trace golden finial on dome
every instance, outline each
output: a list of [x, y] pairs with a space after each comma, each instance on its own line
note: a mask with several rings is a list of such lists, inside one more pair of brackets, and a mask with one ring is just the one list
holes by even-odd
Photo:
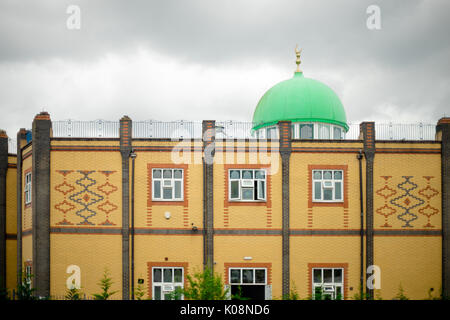
[[296, 72], [301, 72], [299, 66], [301, 62], [300, 57], [302, 49], [298, 50], [298, 44], [297, 44], [295, 49], [296, 55], [296, 60], [297, 68]]

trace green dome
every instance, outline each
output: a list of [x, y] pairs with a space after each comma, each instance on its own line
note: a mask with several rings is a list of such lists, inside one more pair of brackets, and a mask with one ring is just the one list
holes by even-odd
[[306, 122], [320, 122], [338, 125], [343, 127], [347, 132], [349, 127], [346, 122], [346, 116], [344, 108], [340, 100], [333, 90], [324, 84], [318, 81], [304, 77], [302, 72], [295, 72], [294, 78], [280, 82], [267, 91], [260, 100], [254, 112], [253, 118], [254, 130], [269, 126], [274, 125], [279, 121]]

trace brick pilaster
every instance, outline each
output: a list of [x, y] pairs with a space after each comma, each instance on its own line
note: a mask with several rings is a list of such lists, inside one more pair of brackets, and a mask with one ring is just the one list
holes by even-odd
[[204, 199], [203, 218], [204, 229], [203, 233], [204, 251], [204, 260], [203, 258], [204, 267], [208, 267], [212, 271], [214, 267], [214, 226], [213, 221], [214, 217], [213, 212], [213, 208], [214, 204], [213, 199], [213, 162], [215, 151], [215, 120], [204, 120], [202, 124], [203, 150], [203, 195]]
[[[370, 266], [374, 264], [374, 253], [373, 226], [374, 222], [373, 207], [373, 197], [374, 193], [373, 188], [373, 172], [375, 152], [375, 122], [362, 122], [360, 125], [360, 132], [363, 138], [364, 152], [366, 163], [366, 209], [366, 267]], [[373, 299], [373, 289], [365, 288], [369, 299]]]
[[120, 120], [120, 151], [122, 158], [122, 299], [127, 301], [130, 297], [129, 293], [130, 283], [130, 247], [129, 249], [130, 241], [129, 219], [130, 215], [129, 211], [130, 205], [130, 188], [129, 159], [132, 148], [132, 120], [127, 116], [123, 116]]
[[442, 185], [442, 293], [443, 297], [448, 299], [450, 296], [450, 118], [442, 118], [437, 122], [436, 133], [437, 139], [442, 141], [441, 150], [441, 163]]
[[32, 267], [33, 277], [33, 285], [36, 290], [35, 293], [37, 297], [46, 297], [50, 295], [50, 145], [51, 129], [52, 125], [50, 115], [46, 112], [42, 112], [34, 117], [32, 128], [33, 149], [32, 166], [32, 239], [33, 263]]
[[8, 165], [8, 137], [5, 131], [0, 130], [0, 289], [6, 289], [6, 186], [6, 177]]
[[290, 209], [289, 204], [290, 200], [289, 187], [289, 176], [291, 148], [291, 121], [278, 121], [279, 135], [279, 148], [282, 161], [282, 296], [285, 297], [289, 296], [290, 290], [290, 223], [289, 225], [290, 217]]

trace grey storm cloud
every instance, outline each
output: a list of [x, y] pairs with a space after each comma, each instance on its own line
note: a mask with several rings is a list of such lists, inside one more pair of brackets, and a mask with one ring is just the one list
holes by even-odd
[[[15, 135], [19, 127], [30, 127], [33, 116], [45, 106], [54, 120], [72, 117], [88, 120], [101, 118], [117, 120], [121, 115], [129, 113], [133, 119], [200, 119], [204, 118], [250, 120], [258, 99], [270, 86], [291, 76], [295, 66], [294, 46], [298, 43], [303, 49], [301, 66], [307, 77], [311, 77], [330, 85], [342, 99], [349, 120], [404, 121], [426, 121], [434, 123], [449, 110], [450, 92], [449, 66], [450, 42], [448, 38], [450, 2], [445, 0], [425, 1], [350, 0], [338, 1], [265, 1], [170, 0], [160, 1], [5, 1], [0, 4], [0, 107], [4, 116], [0, 121], [0, 128], [6, 128], [10, 136]], [[369, 30], [366, 25], [368, 5], [378, 5], [381, 11], [381, 30]], [[77, 5], [81, 11], [81, 30], [68, 30], [66, 23], [69, 16], [66, 12], [69, 5]], [[188, 76], [192, 79], [179, 79]]]

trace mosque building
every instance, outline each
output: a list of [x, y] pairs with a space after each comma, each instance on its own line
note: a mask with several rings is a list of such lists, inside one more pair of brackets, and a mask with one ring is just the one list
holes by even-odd
[[168, 299], [176, 288], [187, 286], [187, 276], [209, 267], [219, 274], [232, 295], [239, 293], [251, 299], [280, 299], [295, 290], [301, 298], [314, 297], [316, 292], [329, 299], [359, 299], [361, 287], [369, 298], [394, 299], [401, 288], [410, 299], [424, 299], [430, 296], [450, 296], [450, 202], [450, 118], [441, 118], [436, 125], [411, 124], [400, 135], [394, 130], [402, 126], [363, 122], [356, 126], [348, 123], [344, 107], [336, 93], [324, 83], [305, 77], [299, 67], [301, 54], [297, 50], [297, 69], [292, 77], [273, 86], [259, 99], [251, 123], [213, 121], [134, 121], [125, 115], [118, 121], [52, 121], [47, 111], [36, 114], [31, 130], [19, 129], [14, 147], [9, 142], [5, 131], [0, 131], [0, 286], [12, 293], [24, 272], [39, 297], [63, 298], [71, 280], [88, 296], [99, 292], [98, 283], [107, 267], [112, 280], [115, 299], [133, 299], [138, 286], [143, 287], [149, 299]]

